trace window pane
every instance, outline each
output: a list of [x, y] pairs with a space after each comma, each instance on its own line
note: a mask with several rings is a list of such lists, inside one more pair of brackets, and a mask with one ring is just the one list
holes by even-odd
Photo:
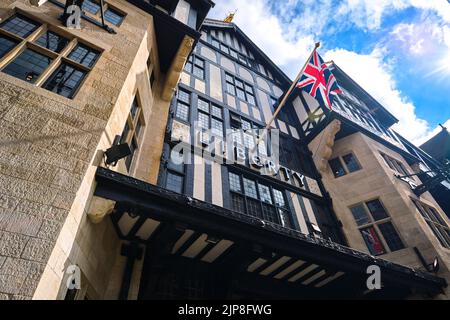
[[393, 251], [399, 250], [404, 248], [404, 245], [393, 226], [391, 222], [387, 222], [379, 225], [378, 226], [390, 250]]
[[72, 51], [69, 55], [68, 58], [73, 60], [87, 67], [92, 67], [96, 61], [99, 55], [100, 54], [96, 51], [84, 45], [80, 44], [78, 44]]
[[123, 21], [124, 17], [122, 14], [115, 10], [111, 8], [109, 8], [105, 11], [104, 16], [105, 20], [117, 26]]
[[361, 169], [357, 161], [355, 156], [352, 154], [348, 154], [344, 156], [343, 157], [344, 163], [345, 163], [349, 172], [353, 172], [357, 171]]
[[131, 153], [125, 160], [126, 167], [128, 171], [130, 170], [134, 155], [137, 148], [138, 148], [136, 143], [134, 139], [133, 138], [130, 145], [129, 145]]
[[17, 41], [4, 36], [0, 36], [0, 58], [1, 58], [6, 55], [9, 51], [15, 47], [18, 43]]
[[193, 69], [193, 74], [199, 78], [202, 79], [204, 79], [204, 73], [203, 69], [199, 68], [198, 66], [194, 66]]
[[278, 214], [277, 213], [276, 208], [271, 205], [270, 205], [263, 203], [262, 206], [262, 219], [273, 223], [279, 224]]
[[57, 69], [50, 77], [45, 83], [43, 87], [51, 91], [68, 98], [72, 98], [86, 75], [86, 72], [78, 69], [66, 63], [62, 63]]
[[444, 226], [447, 226], [446, 222], [442, 219], [441, 215], [438, 213], [436, 209], [427, 206], [426, 208], [428, 209], [427, 211], [432, 219], [434, 221]]
[[286, 206], [285, 201], [283, 195], [283, 194], [280, 190], [274, 189], [273, 188], [273, 192], [275, 203], [277, 206], [284, 207]]
[[251, 135], [247, 133], [244, 133], [244, 146], [250, 149], [253, 149], [255, 145], [254, 137]]
[[192, 70], [193, 64], [191, 62], [187, 62], [185, 65], [184, 70], [190, 73], [192, 72]]
[[142, 123], [141, 119], [139, 119], [136, 125], [135, 131], [136, 137], [139, 137], [139, 134], [141, 130], [143, 124]]
[[264, 185], [258, 184], [258, 187], [260, 195], [260, 200], [267, 203], [272, 204], [272, 201], [269, 187], [268, 187]]
[[204, 100], [199, 98], [198, 101], [198, 109], [203, 111], [207, 113], [209, 113], [209, 104], [208, 102]]
[[250, 130], [252, 127], [251, 122], [244, 120], [242, 120], [242, 129], [246, 130]]
[[175, 116], [180, 119], [186, 121], [188, 121], [189, 117], [189, 106], [183, 103], [179, 102], [178, 101], [177, 106]]
[[171, 150], [169, 160], [167, 165], [169, 169], [182, 173], [184, 173], [184, 155], [182, 151], [178, 152]]
[[336, 178], [339, 177], [344, 176], [346, 173], [344, 168], [339, 158], [335, 158], [331, 160], [330, 159], [329, 164], [330, 166], [334, 175]]
[[182, 175], [175, 174], [168, 171], [166, 185], [166, 189], [179, 193], [182, 193], [183, 187], [183, 180], [184, 180]]
[[262, 217], [261, 212], [261, 204], [258, 200], [254, 200], [249, 198], [247, 200], [247, 204], [248, 214], [257, 217]]
[[240, 178], [239, 175], [237, 175], [233, 173], [229, 173], [229, 176], [230, 190], [238, 192], [241, 192]]
[[209, 116], [207, 114], [200, 112], [198, 114], [198, 124], [201, 128], [205, 129], [209, 129]]
[[120, 143], [123, 144], [121, 143], [126, 143], [130, 129], [127, 121], [124, 128], [124, 129], [121, 135]]
[[223, 125], [222, 121], [212, 118], [211, 121], [211, 128], [212, 132], [220, 136], [223, 136]]
[[221, 108], [214, 105], [212, 105], [211, 108], [211, 114], [216, 117], [218, 118], [222, 118], [222, 110]]
[[233, 211], [236, 211], [241, 213], [245, 213], [245, 206], [244, 197], [240, 195], [233, 193], [231, 195], [231, 207]]
[[217, 48], [221, 47], [220, 46], [220, 42], [215, 39], [212, 39], [212, 45]]
[[246, 178], [243, 179], [244, 185], [244, 187], [245, 195], [256, 199], [258, 198], [257, 195], [256, 186], [255, 182]]
[[228, 82], [226, 84], [227, 92], [231, 94], [231, 95], [235, 95], [236, 93], [235, 94], [235, 89], [234, 85]]
[[195, 65], [196, 65], [203, 69], [204, 67], [204, 60], [197, 57], [195, 57]]
[[52, 61], [52, 59], [47, 57], [28, 48], [27, 48], [8, 65], [3, 70], [3, 72], [18, 78], [29, 82], [34, 83], [37, 79], [42, 73], [49, 65]]
[[131, 109], [130, 112], [133, 119], [136, 115], [137, 111], [139, 107], [137, 100], [137, 98], [135, 97], [132, 103]]
[[58, 53], [62, 51], [65, 47], [68, 44], [69, 40], [57, 34], [50, 31], [47, 31], [38, 38], [35, 42], [37, 44], [43, 47]]
[[16, 35], [20, 37], [25, 38], [35, 31], [40, 25], [38, 22], [35, 22], [28, 18], [18, 14], [16, 14], [8, 19], [0, 25], [0, 28]]
[[238, 58], [238, 54], [235, 50], [231, 49], [230, 48], [230, 52], [231, 56], [237, 59]]
[[383, 206], [379, 200], [371, 200], [373, 201], [366, 202], [366, 204], [374, 220], [380, 220], [388, 217], [388, 215], [385, 210]]
[[228, 74], [226, 74], [226, 81], [231, 83], [234, 84], [234, 80], [232, 76]]
[[360, 230], [360, 231], [367, 246], [369, 250], [372, 255], [377, 255], [384, 254], [385, 250], [381, 241], [376, 231], [373, 227], [369, 227], [371, 228], [365, 228]]
[[365, 209], [364, 209], [363, 205], [361, 205], [351, 208], [351, 211], [354, 218], [358, 226], [366, 224], [370, 222], [370, 220], [367, 214]]
[[82, 7], [82, 9], [87, 11], [93, 14], [95, 14], [100, 10], [100, 6], [98, 4], [91, 0], [84, 0]]
[[247, 102], [253, 105], [256, 105], [255, 99], [252, 95], [248, 94], [247, 95]]
[[181, 90], [179, 90], [178, 93], [178, 99], [188, 104], [190, 103], [190, 94], [188, 92]]
[[244, 84], [241, 80], [235, 79], [235, 83], [236, 87], [243, 89], [244, 89]]
[[229, 49], [226, 45], [222, 44], [220, 46], [221, 51], [225, 52], [225, 53], [229, 54]]

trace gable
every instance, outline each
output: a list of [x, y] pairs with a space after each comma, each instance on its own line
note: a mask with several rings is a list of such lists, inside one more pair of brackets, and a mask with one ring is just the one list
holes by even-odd
[[291, 81], [251, 40], [233, 23], [227, 23], [210, 19], [206, 19], [202, 27], [202, 39], [208, 42], [217, 48], [218, 50], [231, 55], [244, 65], [253, 70], [263, 75], [282, 88], [285, 88], [290, 85]]

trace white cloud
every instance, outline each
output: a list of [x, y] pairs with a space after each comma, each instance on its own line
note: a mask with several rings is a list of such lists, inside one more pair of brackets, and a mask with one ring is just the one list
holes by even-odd
[[393, 127], [401, 134], [414, 142], [428, 133], [429, 127], [428, 123], [424, 120], [417, 117], [415, 113], [415, 105], [405, 97], [402, 94], [396, 87], [396, 83], [391, 74], [391, 66], [383, 61], [384, 51], [378, 48], [369, 54], [364, 55], [342, 49], [336, 49], [326, 52], [325, 58], [333, 61], [364, 89], [378, 101], [400, 121]]
[[[290, 0], [282, 1], [256, 0], [249, 1], [229, 0], [216, 0], [216, 6], [211, 12], [210, 17], [222, 20], [227, 14], [237, 9], [234, 22], [279, 66], [293, 79], [307, 58], [315, 41], [320, 37], [327, 21], [333, 21], [331, 32], [352, 24], [364, 29], [378, 29], [386, 13], [411, 7], [422, 9], [440, 17], [443, 22], [439, 26], [439, 30], [432, 23], [429, 30], [423, 32], [418, 25], [398, 25], [392, 34], [411, 51], [419, 55], [426, 51], [435, 37], [439, 37], [441, 42], [450, 44], [450, 26], [444, 22], [450, 22], [450, 4], [445, 0], [344, 0], [339, 3], [337, 10], [332, 8], [333, 0]], [[399, 90], [393, 77], [391, 65], [383, 60], [384, 52], [381, 44], [369, 54], [361, 54], [333, 47], [323, 56], [328, 60], [333, 60], [347, 73], [385, 107], [400, 120], [395, 129], [414, 142], [420, 142], [431, 133], [428, 122], [417, 117], [414, 104]], [[414, 33], [420, 31], [421, 38], [414, 38]]]

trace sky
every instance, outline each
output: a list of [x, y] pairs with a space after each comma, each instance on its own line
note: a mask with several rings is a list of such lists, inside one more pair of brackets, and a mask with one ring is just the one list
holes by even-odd
[[210, 12], [209, 17], [222, 20], [231, 12], [237, 10], [233, 22], [292, 79], [299, 72], [317, 41], [322, 42], [319, 52], [326, 61], [332, 60], [395, 116], [400, 121], [392, 128], [418, 145], [419, 145], [440, 131], [439, 123], [450, 129], [450, 0], [215, 0], [216, 5]]

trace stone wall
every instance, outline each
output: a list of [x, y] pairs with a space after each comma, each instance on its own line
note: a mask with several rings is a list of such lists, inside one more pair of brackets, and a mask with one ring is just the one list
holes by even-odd
[[[87, 205], [93, 190], [93, 173], [100, 160], [98, 151], [109, 147], [115, 135], [121, 133], [134, 96], [138, 74], [148, 82], [146, 61], [154, 43], [152, 19], [123, 1], [109, 1], [128, 15], [117, 30], [117, 34], [111, 34], [85, 21], [81, 30], [70, 30], [62, 28], [57, 18], [63, 10], [48, 2], [39, 7], [33, 7], [24, 1], [1, 1], [0, 6], [0, 15], [8, 14], [17, 7], [50, 24], [64, 30], [103, 50], [101, 57], [87, 77], [74, 99], [70, 100], [0, 72], [0, 299], [57, 298], [66, 265], [73, 263], [79, 264], [85, 277], [94, 282], [92, 292], [93, 297], [100, 298], [104, 295], [103, 289], [108, 282], [108, 269], [114, 264], [119, 244], [109, 220], [105, 220], [99, 225], [89, 225], [85, 213]], [[147, 118], [150, 118], [152, 100], [147, 102]]]

